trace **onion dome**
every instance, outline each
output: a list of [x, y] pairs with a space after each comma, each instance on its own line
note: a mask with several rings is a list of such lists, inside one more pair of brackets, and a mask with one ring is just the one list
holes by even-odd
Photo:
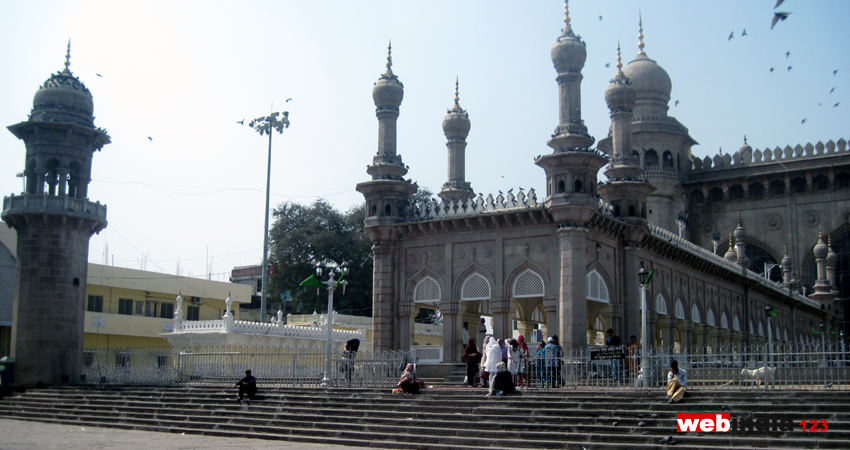
[[666, 114], [672, 89], [672, 82], [666, 71], [652, 59], [648, 58], [644, 50], [642, 23], [642, 17], [639, 21], [639, 52], [636, 58], [628, 64], [624, 71], [625, 75], [630, 81], [632, 86], [636, 89], [638, 102], [645, 102], [648, 109], [643, 113], [652, 114]]
[[787, 252], [787, 245], [785, 249], [785, 254], [781, 262], [781, 266], [790, 268], [792, 260], [791, 259]]
[[50, 76], [38, 90], [33, 98], [33, 108], [29, 119], [35, 121], [75, 123], [81, 125], [94, 128], [93, 105], [93, 99], [90, 91], [70, 70], [70, 42], [69, 40], [65, 64], [65, 69]]
[[456, 87], [453, 107], [447, 111], [447, 115], [443, 118], [442, 127], [443, 131], [448, 140], [453, 140], [457, 139], [465, 140], [470, 130], [470, 121], [468, 117], [468, 113], [459, 106], [459, 86], [457, 78], [456, 80]]
[[393, 73], [391, 68], [392, 64], [391, 53], [391, 42], [388, 48], [388, 54], [386, 66], [387, 70], [374, 85], [372, 93], [374, 102], [378, 110], [386, 109], [393, 110], [398, 110], [403, 98], [404, 93], [403, 89], [403, 85]]
[[724, 256], [725, 259], [732, 262], [736, 262], [737, 260], [737, 255], [734, 249], [733, 244], [733, 239], [731, 234], [730, 233], [729, 241], [729, 245], [727, 251]]
[[617, 65], [618, 71], [605, 92], [605, 99], [611, 112], [624, 111], [631, 111], [634, 107], [636, 99], [636, 91], [630, 84], [629, 80], [622, 71], [623, 66], [621, 60], [620, 46], [618, 41], [617, 56]]
[[747, 152], [752, 155], [753, 148], [749, 145], [748, 145], [746, 136], [744, 136], [744, 143], [739, 149], [739, 153], [742, 155], [747, 154]]
[[823, 241], [821, 232], [819, 230], [819, 238], [818, 242], [814, 247], [813, 251], [816, 259], [823, 259], [827, 257], [828, 250], [828, 246]]
[[828, 267], [833, 267], [837, 266], [838, 259], [837, 255], [833, 250], [831, 246], [831, 235], [828, 238], [828, 252], [826, 258], [826, 263]]
[[580, 73], [586, 61], [587, 56], [586, 45], [572, 30], [570, 24], [568, 1], [565, 0], [565, 26], [562, 31], [561, 35], [551, 49], [551, 56], [554, 66], [558, 73]]

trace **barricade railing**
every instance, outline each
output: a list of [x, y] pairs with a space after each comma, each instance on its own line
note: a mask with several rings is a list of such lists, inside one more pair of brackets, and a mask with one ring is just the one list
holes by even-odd
[[[251, 370], [261, 386], [310, 387], [392, 387], [397, 383], [405, 364], [415, 360], [415, 355], [407, 352], [363, 351], [350, 358], [344, 357], [342, 352], [332, 352], [331, 373], [327, 375], [330, 382], [324, 384], [327, 353], [323, 347], [290, 348], [227, 346], [178, 347], [109, 349], [85, 349], [80, 356], [74, 351], [66, 351], [64, 369], [71, 383], [88, 384], [229, 386], [243, 377], [245, 370]], [[82, 364], [72, 364], [78, 360]], [[75, 370], [80, 373], [69, 373]]]
[[671, 361], [677, 360], [679, 368], [687, 372], [688, 389], [705, 390], [769, 389], [774, 390], [850, 390], [850, 348], [844, 348], [839, 343], [822, 345], [772, 345], [720, 347], [701, 347], [678, 351], [668, 350], [651, 351], [644, 355], [639, 350], [622, 347], [613, 352], [610, 348], [592, 347], [562, 351], [562, 357], [533, 354], [516, 365], [524, 386], [531, 389], [547, 389], [563, 387], [574, 389], [603, 390], [608, 389], [665, 389]]

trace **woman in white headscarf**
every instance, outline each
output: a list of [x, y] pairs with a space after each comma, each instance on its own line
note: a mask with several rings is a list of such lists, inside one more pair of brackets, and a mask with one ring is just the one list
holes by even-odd
[[487, 360], [483, 362], [483, 370], [489, 374], [487, 376], [490, 383], [492, 383], [492, 377], [494, 377], [497, 371], [496, 366], [499, 362], [502, 362], [501, 349], [496, 338], [491, 338], [485, 347], [484, 354]]
[[487, 356], [486, 350], [491, 340], [491, 336], [485, 336], [482, 345], [482, 355], [480, 363], [481, 373], [480, 378], [482, 387], [488, 387], [488, 377], [486, 368]]

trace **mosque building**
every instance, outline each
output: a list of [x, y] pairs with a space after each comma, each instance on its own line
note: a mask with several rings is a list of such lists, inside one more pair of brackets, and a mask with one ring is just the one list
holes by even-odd
[[[624, 67], [618, 54], [617, 72], [603, 95], [611, 112], [609, 134], [595, 143], [581, 116], [581, 82], [587, 47], [571, 26], [567, 3], [563, 29], [550, 51], [558, 85], [559, 119], [548, 145], [552, 149], [533, 161], [544, 170], [546, 192], [524, 191], [477, 197], [465, 177], [465, 151], [472, 118], [460, 105], [458, 94], [442, 123], [448, 151], [448, 179], [434, 200], [414, 202], [412, 195], [417, 189], [397, 149], [396, 127], [405, 88], [392, 67], [391, 52], [384, 72], [372, 89], [379, 125], [378, 150], [366, 172], [372, 177], [356, 186], [366, 199], [366, 230], [373, 243], [373, 349], [408, 349], [414, 343], [414, 319], [421, 308], [439, 309], [443, 317], [443, 362], [461, 361], [461, 324], [477, 325], [481, 316], [491, 317], [493, 335], [508, 338], [515, 331], [528, 336], [536, 329], [558, 337], [567, 349], [593, 344], [601, 332], [612, 327], [619, 336], [641, 335], [640, 269], [655, 270], [647, 289], [649, 345], [679, 349], [766, 343], [768, 338], [788, 344], [807, 344], [817, 339], [812, 330], [836, 330], [842, 323], [841, 301], [850, 286], [850, 160], [846, 140], [756, 151], [745, 142], [735, 154], [699, 159], [690, 152], [697, 143], [685, 126], [668, 113], [672, 82], [666, 71], [645, 52], [641, 25], [638, 55]], [[765, 310], [774, 306], [777, 314], [768, 321]], [[602, 168], [608, 180], [596, 179]]]

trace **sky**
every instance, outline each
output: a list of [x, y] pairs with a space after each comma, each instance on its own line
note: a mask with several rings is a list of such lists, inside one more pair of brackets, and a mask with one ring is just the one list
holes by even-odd
[[[545, 192], [544, 171], [532, 163], [535, 156], [552, 151], [545, 145], [558, 123], [558, 89], [549, 51], [563, 28], [563, 1], [276, 1], [0, 1], [0, 124], [7, 126], [26, 120], [37, 88], [64, 65], [67, 42], [71, 40], [71, 69], [94, 95], [95, 125], [107, 130], [113, 142], [94, 155], [89, 199], [108, 205], [108, 227], [90, 240], [89, 262], [227, 281], [232, 267], [262, 263], [268, 139], [246, 126], [250, 120], [273, 111], [290, 111], [291, 127], [272, 137], [271, 207], [288, 202], [308, 204], [322, 198], [344, 211], [364, 201], [354, 185], [370, 178], [365, 171], [377, 149], [377, 121], [370, 89], [385, 69], [388, 40], [392, 40], [393, 71], [406, 88], [398, 122], [398, 149], [418, 185], [437, 193], [447, 178], [447, 152], [440, 122], [453, 103], [455, 78], [460, 80], [460, 103], [472, 120], [466, 153], [466, 176], [475, 191], [486, 194], [519, 187]], [[850, 2], [839, 0], [787, 0], [775, 11], [775, 0], [717, 0], [709, 2], [670, 0], [575, 0], [569, 3], [572, 29], [586, 42], [588, 55], [582, 82], [582, 118], [596, 140], [606, 137], [610, 123], [603, 92], [615, 74], [617, 41], [622, 47], [624, 64], [637, 56], [638, 14], [642, 14], [645, 52], [669, 73], [673, 87], [669, 113], [686, 126], [697, 143], [692, 154], [700, 157], [738, 150], [745, 134], [754, 150], [850, 137], [850, 57]], [[0, 132], [0, 191], [5, 196], [21, 192], [26, 147], [9, 132]], [[769, 29], [774, 11], [792, 12], [788, 19]]]

